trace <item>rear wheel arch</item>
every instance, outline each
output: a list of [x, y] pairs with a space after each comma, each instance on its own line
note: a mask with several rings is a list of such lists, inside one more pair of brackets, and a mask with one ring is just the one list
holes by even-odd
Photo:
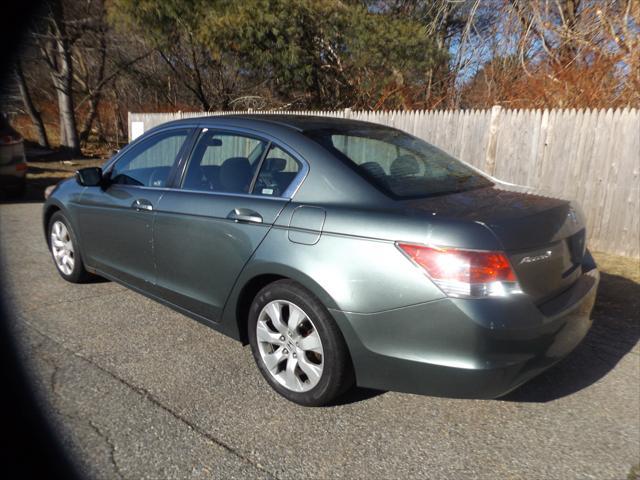
[[[340, 328], [331, 313], [314, 293], [295, 280], [285, 279], [268, 284], [260, 290], [252, 302], [248, 318], [249, 336], [252, 353], [260, 372], [273, 389], [289, 400], [303, 405], [314, 406], [332, 404], [336, 398], [354, 385], [355, 375], [350, 351]], [[292, 327], [291, 318], [296, 319]], [[293, 317], [292, 310], [298, 314]]]
[[236, 304], [236, 319], [239, 339], [243, 345], [249, 344], [248, 329], [248, 316], [251, 305], [255, 297], [261, 289], [269, 284], [279, 280], [287, 279], [287, 277], [273, 274], [261, 274], [250, 279], [242, 288], [239, 294]]
[[327, 310], [338, 308], [334, 301], [329, 295], [326, 290], [305, 274], [290, 268], [283, 265], [279, 265], [269, 269], [263, 273], [255, 273], [248, 276], [248, 280], [239, 283], [241, 287], [234, 303], [235, 322], [237, 326], [238, 338], [244, 346], [248, 343], [249, 339], [247, 329], [249, 311], [253, 300], [260, 290], [269, 284], [279, 280], [290, 280], [296, 282], [316, 296]]

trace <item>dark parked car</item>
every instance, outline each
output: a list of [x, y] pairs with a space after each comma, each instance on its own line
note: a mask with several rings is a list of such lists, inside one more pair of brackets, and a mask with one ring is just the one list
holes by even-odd
[[563, 358], [579, 343], [587, 331], [600, 275], [585, 245], [585, 222], [578, 208], [567, 201], [515, 192], [419, 139], [395, 129], [369, 123], [318, 117], [266, 115], [234, 115], [183, 120], [165, 124], [148, 132], [114, 156], [104, 167], [79, 170], [76, 180], [62, 181], [44, 204], [44, 228], [56, 267], [64, 279], [78, 283], [93, 273], [120, 282], [249, 345], [265, 381], [286, 398], [305, 405], [324, 405], [352, 386], [459, 397], [488, 398], [502, 396]]
[[25, 192], [26, 186], [26, 179], [27, 165], [25, 157], [24, 143], [21, 135], [14, 129], [11, 126], [4, 115], [0, 115], [0, 196], [5, 197], [13, 197], [20, 196]]

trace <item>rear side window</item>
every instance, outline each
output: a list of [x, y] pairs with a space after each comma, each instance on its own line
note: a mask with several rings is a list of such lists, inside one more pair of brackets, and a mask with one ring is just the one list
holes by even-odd
[[266, 196], [282, 196], [297, 175], [300, 170], [300, 164], [289, 154], [277, 146], [272, 146], [266, 156], [263, 162], [253, 190], [254, 194]]
[[111, 183], [151, 187], [165, 187], [168, 177], [180, 151], [190, 132], [188, 129], [178, 129], [159, 133], [142, 142], [123, 154], [111, 170]]
[[493, 185], [489, 180], [461, 162], [439, 149], [415, 137], [393, 129], [360, 127], [341, 131], [327, 129], [304, 132], [310, 137], [350, 164], [364, 177], [384, 191], [394, 197], [405, 198], [414, 198], [458, 192]]
[[267, 142], [249, 136], [204, 130], [201, 134], [194, 148], [186, 170], [182, 186], [183, 189], [210, 192], [249, 193], [255, 172], [267, 146]]

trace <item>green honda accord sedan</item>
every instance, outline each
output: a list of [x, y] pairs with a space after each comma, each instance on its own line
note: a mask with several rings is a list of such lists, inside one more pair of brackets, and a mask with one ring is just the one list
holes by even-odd
[[287, 399], [305, 405], [325, 405], [353, 386], [453, 397], [490, 398], [502, 396], [563, 358], [582, 340], [588, 330], [599, 278], [597, 268], [585, 245], [585, 221], [578, 207], [566, 201], [528, 194], [489, 177], [418, 138], [392, 128], [364, 122], [322, 117], [275, 115], [232, 115], [186, 119], [164, 124], [143, 134], [99, 168], [80, 169], [75, 178], [59, 183], [45, 202], [43, 216], [46, 239], [58, 272], [67, 281], [83, 282], [95, 274], [121, 283], [250, 346], [258, 368], [269, 385]]

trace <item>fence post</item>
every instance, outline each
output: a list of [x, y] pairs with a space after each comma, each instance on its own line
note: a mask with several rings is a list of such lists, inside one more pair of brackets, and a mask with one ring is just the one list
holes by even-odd
[[495, 174], [496, 166], [497, 141], [498, 135], [499, 117], [502, 109], [501, 105], [496, 105], [491, 108], [491, 113], [489, 127], [489, 134], [485, 159], [484, 171], [492, 176]]

